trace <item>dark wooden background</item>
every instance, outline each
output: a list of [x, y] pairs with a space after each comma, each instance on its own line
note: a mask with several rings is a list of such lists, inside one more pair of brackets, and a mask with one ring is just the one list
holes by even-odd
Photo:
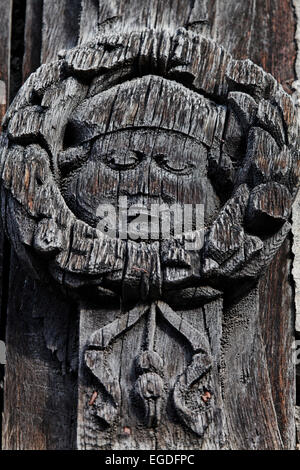
[[[2, 436], [3, 449], [68, 449], [76, 447], [77, 365], [77, 320], [75, 307], [27, 277], [0, 231], [0, 290], [1, 298], [0, 339], [5, 340], [7, 345], [7, 358]], [[113, 2], [93, 0], [0, 0], [0, 80], [5, 83], [6, 96], [0, 96], [0, 117], [4, 114], [6, 106], [12, 99], [25, 79], [43, 62], [52, 60], [60, 50], [70, 48], [90, 37], [97, 25], [112, 15]], [[202, 27], [201, 32], [212, 38], [231, 52], [236, 59], [249, 58], [274, 75], [288, 93], [292, 92], [291, 86], [295, 78], [294, 66], [296, 57], [295, 32], [295, 20], [292, 0], [207, 0], [208, 24]], [[292, 258], [290, 237], [282, 247], [260, 284], [260, 311], [272, 390], [279, 426], [285, 447], [290, 448], [292, 440], [291, 417], [294, 413], [295, 373], [291, 358], [290, 349], [294, 334], [294, 295], [291, 274]]]

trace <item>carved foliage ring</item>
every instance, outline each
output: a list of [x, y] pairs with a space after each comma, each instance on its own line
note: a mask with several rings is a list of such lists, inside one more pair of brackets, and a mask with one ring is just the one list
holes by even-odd
[[[37, 278], [48, 273], [65, 288], [77, 290], [87, 286], [94, 288], [99, 295], [133, 295], [138, 285], [141, 299], [172, 299], [172, 291], [180, 287], [188, 298], [191, 288], [199, 298], [211, 298], [230, 281], [238, 279], [255, 279], [267, 265], [283, 242], [290, 228], [288, 220], [299, 182], [299, 154], [296, 147], [298, 132], [295, 109], [292, 101], [273, 77], [251, 62], [234, 60], [227, 52], [208, 39], [180, 29], [174, 36], [153, 31], [98, 37], [92, 42], [62, 53], [58, 61], [40, 67], [26, 82], [6, 114], [1, 149], [1, 182], [3, 223], [16, 251]], [[139, 180], [146, 171], [144, 156], [150, 154], [156, 166], [148, 180], [147, 197], [162, 197], [158, 185], [170, 199], [178, 197], [172, 185], [175, 179], [179, 181], [178, 171], [182, 171], [181, 203], [189, 202], [190, 194], [203, 196], [205, 187], [213, 196], [205, 196], [207, 201], [205, 242], [201, 251], [189, 252], [183, 248], [184, 238], [147, 243], [107, 237], [95, 227], [94, 208], [99, 202], [113, 196], [115, 175], [119, 175], [119, 185], [128, 194], [127, 180], [119, 170], [125, 165], [132, 179]], [[170, 149], [170, 154], [161, 158], [160, 141]], [[176, 147], [183, 161], [175, 155], [172, 163], [171, 152]], [[150, 148], [155, 135], [155, 149]], [[217, 199], [220, 203], [214, 206], [211, 201]]]

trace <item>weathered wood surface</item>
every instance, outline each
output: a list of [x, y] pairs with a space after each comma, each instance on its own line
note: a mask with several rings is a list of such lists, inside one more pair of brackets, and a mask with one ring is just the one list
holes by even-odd
[[[2, 128], [2, 120], [9, 103], [10, 91], [10, 53], [11, 31], [12, 5], [12, 1], [0, 3], [0, 37], [1, 41], [0, 56], [0, 133]], [[6, 305], [7, 295], [2, 293], [8, 288], [8, 267], [10, 252], [10, 248], [4, 234], [1, 222], [0, 227], [0, 299], [1, 304], [0, 313], [0, 340], [5, 342], [6, 310]], [[4, 367], [3, 363], [0, 367], [0, 408], [2, 412], [3, 408]], [[2, 430], [2, 413], [1, 412], [0, 424]], [[2, 436], [2, 432], [0, 432], [0, 436]]]
[[[266, 2], [261, 1], [241, 2], [228, 2], [224, 0], [219, 0], [215, 3], [219, 13], [213, 13], [213, 22], [212, 35], [214, 39], [228, 49], [235, 57], [243, 59], [249, 58], [273, 75], [282, 85], [289, 94], [293, 92], [292, 85], [296, 77], [294, 67], [296, 58], [295, 35], [296, 27], [293, 6], [289, 0]], [[293, 415], [295, 399], [294, 390], [295, 384], [294, 367], [288, 345], [292, 343], [294, 336], [294, 306], [293, 295], [290, 290], [291, 268], [289, 260], [291, 249], [291, 241], [286, 241], [286, 248], [282, 248], [265, 276], [260, 282], [260, 289], [261, 295], [260, 306], [261, 314], [265, 324], [272, 324], [272, 331], [285, 332], [284, 334], [274, 333], [269, 336], [269, 327], [263, 328], [269, 367], [269, 374], [276, 410], [285, 448], [293, 448], [293, 426], [286, 417]], [[280, 367], [278, 360], [274, 362], [274, 348], [276, 348], [276, 356], [280, 358]], [[279, 390], [277, 385], [280, 379], [282, 385]], [[277, 339], [270, 339], [274, 334]], [[249, 34], [243, 34], [247, 30]]]
[[[106, 351], [90, 348], [85, 359], [84, 353], [91, 334], [121, 315], [115, 296], [121, 292], [129, 304], [140, 298], [146, 301], [167, 285], [164, 301], [173, 302], [175, 289], [188, 279], [194, 285], [200, 262], [189, 258], [176, 246], [163, 246], [163, 285], [155, 246], [144, 250], [128, 242], [123, 243], [112, 244], [107, 253], [97, 241], [95, 229], [77, 221], [74, 226], [72, 246], [68, 247], [68, 225], [75, 223], [63, 202], [56, 195], [50, 205], [56, 187], [52, 181], [45, 192], [32, 200], [32, 195], [14, 184], [8, 159], [3, 173], [5, 192], [13, 190], [13, 201], [1, 198], [12, 221], [7, 228], [21, 257], [25, 256], [35, 273], [43, 272], [22, 247], [33, 245], [44, 265], [55, 256], [50, 273], [69, 290], [91, 285], [87, 292], [94, 297], [93, 275], [115, 271], [106, 277], [98, 302], [114, 306], [107, 309], [86, 303], [80, 306], [78, 415], [76, 419], [76, 360], [76, 307], [72, 301], [54, 300], [52, 291], [43, 287], [41, 303], [39, 281], [31, 282], [13, 260], [8, 308], [6, 395], [10, 397], [5, 409], [4, 448], [141, 448], [294, 448], [294, 371], [289, 350], [293, 335], [292, 311], [293, 307], [287, 257], [289, 242], [282, 248], [257, 289], [246, 295], [236, 280], [246, 277], [256, 279], [263, 265], [270, 261], [288, 233], [289, 201], [297, 179], [297, 158], [291, 151], [297, 130], [291, 121], [288, 134], [281, 119], [290, 120], [291, 105], [270, 76], [253, 67], [251, 76], [243, 75], [243, 65], [206, 40], [189, 40], [194, 31], [215, 39], [237, 58], [250, 58], [262, 65], [289, 89], [295, 52], [292, 36], [293, 12], [289, 2], [215, 2], [178, 2], [179, 9], [166, 7], [165, 2], [150, 2], [143, 2], [143, 8], [137, 8], [136, 1], [125, 2], [102, 2], [83, 0], [80, 24], [73, 21], [79, 11], [79, 2], [44, 2], [42, 37], [42, 61], [51, 62], [58, 51], [75, 45], [79, 33], [81, 44], [90, 39], [98, 23], [103, 38], [100, 55], [83, 47], [82, 54], [62, 53], [56, 68], [45, 68], [16, 102], [9, 115], [9, 134], [20, 162], [19, 175], [26, 175], [23, 146], [32, 143], [28, 155], [43, 154], [38, 146], [45, 141], [57, 159], [53, 169], [60, 177], [64, 199], [77, 217], [92, 225], [96, 206], [106, 198], [114, 200], [122, 187], [136, 198], [140, 184], [144, 192], [161, 196], [161, 179], [165, 186], [164, 193], [183, 203], [202, 198], [204, 186], [211, 187], [206, 207], [206, 222], [211, 224], [234, 188], [236, 169], [241, 166], [237, 181], [242, 185], [249, 184], [249, 194], [244, 186], [226, 205], [213, 224], [206, 247], [205, 275], [219, 288], [224, 281], [233, 280], [234, 299], [226, 296], [224, 310], [216, 290], [202, 293], [189, 294], [173, 308], [200, 332], [204, 330], [215, 361], [213, 371], [202, 379], [204, 410], [213, 396], [212, 417], [204, 435], [193, 422], [193, 412], [182, 405], [182, 396], [172, 406], [168, 388], [161, 389], [161, 379], [171, 383], [178, 374], [186, 383], [185, 370], [192, 358], [191, 352], [180, 335], [161, 316], [155, 332], [155, 349], [164, 359], [164, 370], [131, 369], [133, 361], [141, 354], [145, 332], [153, 330], [144, 317]], [[203, 180], [189, 192], [178, 176], [163, 172], [165, 164], [178, 170], [179, 156], [169, 160], [157, 158], [143, 167], [134, 168], [138, 151], [147, 156], [153, 132], [132, 132], [128, 127], [149, 127], [151, 108], [156, 110], [163, 131], [154, 156], [182, 145], [190, 165], [196, 149], [206, 164], [198, 167]], [[205, 91], [204, 104], [220, 125], [203, 130], [199, 142], [189, 140], [199, 133], [183, 108], [181, 120], [172, 122], [174, 111], [164, 114], [156, 97], [158, 85], [163, 91], [162, 96], [187, 94], [187, 100], [200, 91]], [[120, 150], [130, 137], [132, 157], [118, 163], [131, 172], [131, 178], [115, 177], [116, 154], [110, 164], [105, 152], [110, 146], [110, 134], [98, 140], [95, 156], [102, 152], [106, 165], [91, 157], [86, 140], [118, 129]], [[148, 27], [172, 31], [184, 25], [190, 33], [181, 31], [172, 47], [167, 33], [147, 36], [138, 48], [139, 35], [130, 35], [130, 30]], [[120, 408], [107, 371], [98, 366], [100, 357], [108, 361], [119, 381], [122, 396]], [[143, 379], [155, 385], [157, 410], [152, 412], [151, 397], [144, 397]], [[64, 143], [62, 130], [57, 140], [50, 123], [63, 127], [70, 115], [70, 132]], [[196, 62], [184, 60], [183, 44], [192, 51], [192, 60], [202, 53], [205, 66], [201, 70]], [[121, 83], [135, 77], [137, 65], [140, 75], [153, 73], [153, 79], [138, 79], [131, 89]], [[49, 174], [44, 153], [43, 166], [37, 169], [37, 180], [42, 186]], [[229, 85], [231, 92], [225, 133], [223, 108]], [[68, 69], [72, 72], [63, 77], [70, 93], [65, 101], [61, 74]], [[106, 111], [103, 116], [92, 113], [101, 99]], [[112, 69], [105, 78], [97, 77], [97, 68]], [[116, 29], [129, 35], [104, 39]], [[236, 223], [229, 237], [224, 228], [232, 219]], [[123, 250], [131, 254], [123, 275]], [[145, 428], [147, 414], [151, 424], [160, 419], [159, 427]], [[36, 67], [36, 59], [31, 57], [25, 73]], [[188, 133], [184, 141], [169, 131]], [[104, 417], [116, 414], [119, 418], [111, 424]], [[240, 165], [239, 156], [247, 150], [245, 165]], [[252, 235], [244, 235], [244, 216]], [[75, 98], [83, 104], [72, 114]], [[259, 190], [265, 195], [264, 207], [260, 206]], [[277, 156], [269, 166], [268, 150]], [[104, 175], [106, 184], [99, 189], [98, 179]], [[58, 203], [63, 210], [51, 220]], [[89, 282], [78, 275], [78, 271], [92, 277]], [[32, 219], [18, 209], [24, 204]], [[274, 366], [274, 346], [280, 359]], [[280, 36], [285, 27], [287, 34], [285, 44]], [[247, 143], [244, 135], [255, 125]], [[277, 212], [271, 203], [275, 196], [278, 203]], [[33, 219], [41, 217], [37, 231]], [[270, 232], [264, 237], [265, 219]], [[210, 169], [209, 178], [203, 173], [208, 164]], [[221, 138], [224, 142], [221, 158], [219, 149]], [[150, 269], [156, 274], [150, 278], [145, 272]], [[122, 107], [129, 100], [132, 111]], [[108, 382], [113, 399], [105, 391]], [[24, 383], [24, 389], [15, 388], [16, 383]], [[286, 295], [279, 295], [278, 282]], [[64, 147], [79, 146], [75, 152]], [[179, 359], [170, 370], [174, 356]], [[204, 146], [212, 146], [208, 156]], [[186, 93], [185, 84], [194, 88]], [[246, 257], [240, 264], [241, 250]], [[83, 163], [87, 177], [79, 168]], [[89, 176], [95, 191], [90, 191]], [[72, 127], [77, 130], [75, 143]], [[180, 260], [181, 270], [174, 269]], [[20, 293], [16, 300], [15, 285]], [[173, 110], [170, 102], [165, 110]], [[268, 102], [271, 90], [273, 103]], [[252, 425], [259, 422], [259, 431]], [[38, 383], [46, 384], [40, 391]], [[31, 28], [28, 17], [27, 32]], [[171, 175], [168, 181], [162, 175]]]
[[71, 306], [67, 306], [65, 301], [59, 297], [57, 292], [49, 292], [46, 288], [26, 277], [20, 275], [21, 267], [13, 258], [10, 281], [7, 335], [7, 359], [5, 387], [5, 396], [10, 398], [6, 400], [5, 413], [3, 423], [3, 447], [7, 449], [32, 450], [47, 449], [67, 449], [74, 448], [76, 432], [74, 417], [76, 410], [77, 399], [76, 374], [69, 371], [76, 368], [76, 335], [72, 334], [76, 327], [76, 322], [73, 318]]
[[27, 79], [31, 73], [37, 69], [40, 64], [42, 37], [42, 26], [43, 4], [43, 0], [26, 0], [26, 8], [25, 19], [26, 17], [24, 36], [24, 54], [22, 66], [23, 70], [23, 82]]
[[238, 59], [250, 59], [275, 77], [288, 92], [292, 92], [292, 85], [295, 79], [294, 65], [296, 57], [295, 38], [296, 27], [293, 6], [291, 0], [269, 1], [251, 0], [247, 3], [240, 1], [217, 0], [216, 2], [207, 2], [214, 4], [211, 20], [212, 28], [212, 38], [222, 45]]
[[[76, 384], [77, 354], [77, 346], [76, 315], [75, 320], [70, 321], [70, 310], [73, 314], [73, 309], [63, 298], [57, 300], [57, 293], [49, 292], [46, 287], [32, 281], [13, 254], [9, 264], [5, 264], [5, 275], [9, 280], [10, 289], [7, 282], [3, 284], [6, 288], [7, 316], [6, 340], [8, 361], [6, 369], [6, 381], [5, 385], [6, 407], [3, 420], [2, 447], [8, 449], [69, 449], [76, 448], [76, 429], [75, 422], [77, 394]], [[36, 70], [40, 63], [42, 25], [41, 18], [42, 2], [28, 0], [26, 4], [25, 45], [23, 64], [23, 79]], [[16, 30], [17, 40], [20, 40], [20, 34]], [[22, 57], [20, 71], [22, 74]]]
[[41, 64], [56, 59], [60, 50], [68, 49], [76, 45], [78, 40], [79, 28], [80, 2], [77, 0], [62, 0], [58, 2], [50, 0], [43, 0], [43, 18], [42, 37], [41, 60]]
[[1, 67], [0, 76], [0, 114], [1, 122], [6, 110], [9, 99], [9, 81], [10, 59], [10, 46], [11, 28], [12, 6], [12, 1], [8, 2], [1, 2], [0, 6], [1, 22], [1, 40], [2, 44], [0, 52]]
[[[151, 343], [142, 354], [145, 333], [150, 333], [146, 315], [147, 311], [133, 328], [129, 329], [125, 336], [115, 340], [112, 349], [104, 350], [93, 350], [94, 345], [86, 353], [86, 360], [93, 375], [93, 381], [83, 361], [80, 367], [78, 449], [198, 449], [220, 449], [220, 444], [225, 442], [226, 428], [223, 413], [220, 377], [218, 371], [220, 364], [220, 340], [222, 328], [222, 301], [218, 300], [205, 306], [182, 313], [177, 312], [183, 320], [187, 318], [192, 327], [197, 328], [195, 341], [210, 344], [214, 362], [207, 378], [201, 385], [202, 392], [193, 396], [194, 406], [189, 403], [188, 395], [193, 393], [193, 384], [181, 376], [181, 372], [190, 364], [193, 348], [175, 328], [170, 330], [169, 315], [162, 316], [160, 309], [169, 308], [162, 304], [158, 309], [158, 320], [155, 337], [155, 350], [159, 351], [161, 364], [156, 370], [148, 365]], [[111, 321], [112, 311], [95, 309], [81, 309], [81, 344], [83, 351], [90, 336], [95, 330]], [[109, 373], [122, 389], [113, 394], [113, 383], [108, 390], [113, 397], [102, 395], [103, 391], [99, 389], [99, 381], [107, 386]], [[187, 402], [183, 406], [181, 393], [187, 393]], [[190, 370], [191, 378], [197, 378], [197, 371]], [[152, 383], [157, 385], [153, 392], [150, 387]], [[95, 389], [98, 395], [91, 401]], [[207, 391], [213, 388], [214, 397]], [[99, 368], [100, 361], [107, 366]], [[151, 405], [156, 407], [152, 416]], [[202, 368], [205, 363], [202, 356], [201, 360]], [[175, 386], [173, 398], [171, 391]], [[187, 428], [181, 425], [183, 420]], [[172, 397], [175, 403], [175, 408], [172, 402]], [[205, 433], [205, 439], [200, 438]], [[212, 421], [215, 425], [209, 426]]]

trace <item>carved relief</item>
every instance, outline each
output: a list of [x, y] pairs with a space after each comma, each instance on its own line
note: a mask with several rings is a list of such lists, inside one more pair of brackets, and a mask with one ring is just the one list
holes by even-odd
[[[18, 255], [37, 278], [54, 280], [68, 293], [82, 299], [90, 295], [97, 303], [109, 305], [110, 298], [122, 299], [122, 314], [94, 333], [86, 346], [85, 363], [104, 390], [95, 400], [91, 408], [108, 426], [118, 419], [122, 392], [120, 384], [107, 359], [108, 349], [113, 350], [115, 339], [124, 335], [142, 319], [146, 318], [144, 346], [136, 358], [132, 394], [142, 404], [144, 424], [152, 428], [159, 424], [162, 411], [170, 397], [180, 422], [201, 437], [214, 418], [215, 398], [209, 373], [214, 360], [207, 337], [176, 311], [201, 306], [231, 291], [236, 281], [249, 283], [258, 278], [284, 241], [290, 229], [289, 218], [299, 179], [299, 153], [296, 147], [298, 130], [293, 103], [274, 78], [249, 61], [237, 61], [211, 41], [181, 29], [174, 35], [149, 31], [96, 38], [90, 43], [62, 53], [58, 61], [41, 67], [25, 84], [11, 106], [4, 121], [1, 155], [1, 186], [3, 223]], [[118, 232], [113, 239], [99, 230], [97, 209], [100, 204], [112, 203], [119, 208], [122, 195], [132, 203], [150, 207], [151, 203], [204, 204], [204, 246], [199, 242], [199, 250], [186, 250], [186, 239], [199, 240], [203, 235], [195, 232], [165, 240], [158, 236], [156, 241], [121, 239]], [[158, 316], [191, 348], [191, 356], [185, 370], [178, 370], [170, 388], [166, 380], [163, 355], [154, 347]]]
[[[98, 399], [94, 407], [96, 414], [108, 424], [112, 424], [118, 416], [117, 412], [121, 395], [118, 382], [112, 373], [106, 360], [105, 351], [113, 342], [117, 338], [133, 327], [140, 320], [142, 316], [147, 315], [145, 349], [136, 357], [135, 364], [137, 379], [134, 385], [134, 391], [143, 404], [145, 424], [150, 427], [158, 426], [160, 420], [161, 408], [166, 402], [167, 395], [171, 395], [176, 410], [181, 420], [201, 437], [210, 421], [209, 412], [213, 402], [213, 392], [202, 386], [197, 388], [192, 410], [186, 402], [187, 397], [191, 400], [189, 395], [194, 384], [199, 382], [202, 376], [208, 372], [212, 365], [212, 360], [209, 343], [201, 331], [197, 331], [189, 322], [176, 314], [166, 303], [160, 301], [149, 306], [141, 306], [135, 308], [123, 316], [95, 332], [90, 339], [85, 356], [85, 360], [88, 367], [101, 383], [105, 390], [109, 400], [104, 402]], [[175, 381], [174, 387], [170, 389], [164, 382], [164, 359], [154, 350], [155, 332], [157, 325], [157, 315], [161, 315], [164, 320], [182, 336], [192, 350], [192, 359], [188, 367]]]

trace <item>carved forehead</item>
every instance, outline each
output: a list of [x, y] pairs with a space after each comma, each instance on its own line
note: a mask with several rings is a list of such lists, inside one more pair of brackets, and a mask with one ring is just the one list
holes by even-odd
[[92, 147], [91, 152], [97, 153], [99, 151], [108, 151], [113, 148], [120, 149], [130, 149], [143, 152], [149, 155], [154, 151], [163, 153], [166, 152], [178, 153], [178, 152], [186, 157], [192, 157], [204, 148], [202, 144], [197, 142], [196, 140], [178, 133], [161, 129], [144, 128], [144, 129], [139, 128], [137, 129], [124, 129], [100, 136]]
[[224, 122], [226, 113], [225, 108], [173, 81], [156, 76], [148, 75], [114, 87], [82, 102], [75, 110], [70, 117], [69, 124], [77, 133], [77, 139], [86, 140], [102, 134], [128, 128], [157, 128], [181, 133], [197, 140], [208, 146], [212, 145], [216, 128], [219, 121]]

